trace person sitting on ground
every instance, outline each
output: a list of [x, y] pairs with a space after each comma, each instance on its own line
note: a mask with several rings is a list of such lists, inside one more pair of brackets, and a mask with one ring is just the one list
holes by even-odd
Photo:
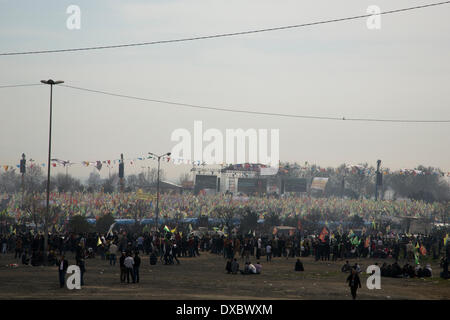
[[397, 278], [402, 276], [402, 271], [400, 267], [397, 262], [393, 262], [395, 263], [392, 266], [392, 277], [393, 277]]
[[229, 259], [226, 264], [226, 268], [225, 269], [229, 275], [232, 271], [231, 268], [232, 263], [231, 259]]
[[239, 270], [239, 263], [238, 263], [236, 258], [235, 258], [232, 263], [231, 266], [232, 275], [233, 274], [237, 274], [237, 273]]
[[249, 267], [249, 263], [247, 261], [245, 264], [244, 270], [240, 270], [241, 274], [245, 274], [246, 275], [250, 273]]
[[429, 264], [427, 264], [425, 268], [423, 270], [423, 277], [432, 277], [432, 272], [431, 265]]
[[257, 274], [257, 271], [255, 265], [250, 262], [248, 263], [249, 273], [250, 274]]
[[257, 263], [255, 265], [256, 270], [256, 274], [260, 274], [262, 270], [262, 266], [258, 260]]
[[423, 270], [421, 266], [419, 265], [417, 265], [415, 271], [416, 274], [418, 278], [422, 278], [424, 277], [423, 272]]
[[381, 273], [382, 278], [383, 277], [386, 277], [387, 275], [387, 264], [388, 263], [384, 262], [380, 269]]
[[25, 251], [22, 256], [22, 264], [27, 265], [28, 265], [30, 260], [27, 256], [27, 251]]
[[301, 259], [297, 259], [296, 263], [295, 264], [295, 271], [304, 271], [303, 263], [299, 260]]

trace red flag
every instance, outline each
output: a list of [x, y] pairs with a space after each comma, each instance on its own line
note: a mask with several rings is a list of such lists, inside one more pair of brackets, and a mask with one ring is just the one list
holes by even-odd
[[325, 242], [325, 236], [328, 235], [328, 232], [326, 228], [324, 227], [322, 231], [319, 236], [319, 239], [323, 242]]
[[424, 257], [427, 253], [427, 250], [426, 249], [422, 244], [420, 248], [420, 252]]

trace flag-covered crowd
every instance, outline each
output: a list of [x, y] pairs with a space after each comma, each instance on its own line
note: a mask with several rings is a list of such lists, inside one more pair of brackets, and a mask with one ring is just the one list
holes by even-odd
[[[227, 261], [227, 272], [232, 273], [261, 273], [262, 268], [260, 260], [269, 263], [274, 259], [299, 259], [313, 256], [315, 261], [341, 261], [354, 258], [372, 258], [379, 259], [392, 258], [395, 262], [391, 265], [384, 263], [381, 267], [382, 276], [399, 277], [422, 277], [431, 275], [431, 268], [425, 264], [431, 260], [440, 261], [443, 269], [439, 276], [449, 279], [448, 262], [450, 255], [450, 243], [447, 232], [433, 228], [426, 234], [409, 234], [398, 229], [390, 230], [389, 224], [382, 227], [375, 222], [382, 217], [429, 217], [438, 220], [434, 215], [441, 210], [441, 204], [430, 204], [414, 201], [391, 201], [320, 199], [292, 197], [280, 198], [252, 197], [238, 198], [223, 195], [205, 196], [181, 195], [161, 195], [161, 215], [166, 218], [158, 230], [143, 228], [137, 231], [129, 226], [113, 225], [107, 233], [70, 233], [66, 227], [67, 221], [75, 215], [98, 218], [111, 212], [115, 218], [127, 217], [127, 206], [136, 200], [134, 194], [71, 194], [52, 194], [52, 201], [62, 206], [62, 214], [53, 221], [55, 225], [48, 234], [47, 252], [44, 257], [44, 236], [37, 226], [25, 227], [26, 213], [20, 205], [20, 195], [9, 196], [6, 213], [9, 217], [14, 216], [14, 223], [8, 227], [2, 226], [0, 240], [2, 253], [11, 253], [24, 264], [35, 266], [46, 264], [58, 266], [62, 283], [67, 262], [63, 257], [69, 252], [73, 253], [83, 275], [86, 270], [85, 260], [98, 257], [113, 266], [120, 265], [120, 282], [139, 282], [140, 254], [147, 255], [151, 265], [162, 263], [167, 265], [180, 264], [181, 257], [195, 257], [204, 252], [223, 256]], [[269, 231], [256, 228], [253, 232], [242, 232], [237, 226], [232, 230], [215, 227], [208, 232], [194, 232], [191, 225], [183, 227], [181, 221], [176, 222], [169, 220], [178, 212], [184, 217], [214, 216], [214, 209], [222, 206], [253, 208], [263, 220], [267, 213], [275, 211], [281, 218], [300, 217], [298, 225], [287, 232], [272, 227]], [[355, 231], [336, 222], [355, 215], [372, 222], [366, 227]], [[302, 226], [301, 221], [307, 222], [312, 212], [318, 212], [325, 222], [319, 229], [308, 229]], [[149, 210], [145, 217], [153, 217], [151, 200]], [[239, 270], [238, 258], [242, 260], [244, 268]], [[301, 262], [297, 260], [296, 269], [302, 269]], [[398, 261], [405, 263], [402, 268]]]
[[[172, 194], [168, 193], [161, 195], [159, 206], [161, 217], [170, 219], [177, 215], [183, 218], [195, 218], [201, 216], [208, 216], [213, 217], [217, 207], [249, 207], [258, 213], [260, 219], [264, 219], [270, 212], [276, 212], [281, 219], [296, 217], [308, 219], [311, 213], [318, 213], [324, 221], [340, 221], [344, 218], [356, 215], [368, 221], [373, 219], [390, 218], [405, 216], [419, 218], [429, 218], [433, 221], [437, 221], [446, 208], [444, 204], [436, 202], [432, 203], [410, 200], [395, 201], [391, 200], [377, 201], [370, 199], [362, 199], [356, 200], [336, 198], [328, 198], [263, 196], [253, 197], [243, 197], [224, 194], [196, 196], [188, 193], [184, 194]], [[130, 207], [138, 202], [148, 206], [148, 210], [145, 214], [146, 217], [154, 217], [155, 213], [156, 201], [151, 196], [146, 200], [140, 200], [137, 193], [50, 193], [50, 201], [62, 209], [60, 214], [54, 220], [56, 225], [65, 225], [72, 216], [79, 215], [97, 219], [106, 214], [111, 214], [116, 218], [135, 218]], [[31, 220], [29, 212], [25, 207], [29, 198], [25, 197], [20, 193], [9, 195], [0, 193], [0, 202], [6, 203], [5, 214], [19, 222]], [[45, 200], [46, 194], [35, 194], [34, 199]]]

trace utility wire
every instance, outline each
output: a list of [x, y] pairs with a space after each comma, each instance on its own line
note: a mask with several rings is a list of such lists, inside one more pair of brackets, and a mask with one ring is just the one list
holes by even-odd
[[309, 119], [324, 120], [345, 121], [374, 122], [384, 122], [407, 123], [450, 123], [450, 120], [421, 120], [399, 119], [388, 119], [366, 118], [353, 118], [341, 117], [319, 116], [302, 115], [265, 112], [228, 108], [203, 106], [178, 102], [169, 101], [145, 98], [109, 92], [79, 87], [63, 84], [58, 86], [77, 90], [117, 97], [142, 101], [173, 105], [180, 107], [184, 107], [207, 110], [227, 112], [258, 115], [283, 117], [296, 118]]
[[39, 86], [44, 84], [38, 83], [40, 84], [22, 84], [6, 85], [0, 85], [0, 89], [7, 88], [24, 87]]
[[[301, 24], [284, 26], [269, 28], [244, 31], [239, 32], [210, 35], [193, 37], [146, 42], [123, 44], [87, 47], [63, 49], [33, 51], [13, 52], [6, 52], [0, 53], [0, 56], [28, 55], [35, 54], [57, 53], [82, 51], [95, 50], [108, 49], [129, 47], [144, 46], [150, 45], [192, 41], [235, 36], [267, 32], [298, 28], [317, 25], [360, 19], [374, 16], [374, 14], [366, 14], [364, 15], [360, 15], [342, 18], [333, 19]], [[405, 8], [382, 12], [378, 15], [385, 15], [425, 8], [438, 6], [448, 4], [450, 3], [450, 1], [442, 1], [444, 2], [435, 3]]]

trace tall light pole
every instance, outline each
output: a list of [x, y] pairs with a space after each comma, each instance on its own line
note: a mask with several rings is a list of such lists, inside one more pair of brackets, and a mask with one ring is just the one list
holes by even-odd
[[378, 199], [378, 189], [379, 185], [381, 188], [382, 184], [382, 175], [380, 171], [381, 160], [377, 160], [377, 167], [376, 176], [375, 193], [375, 201], [379, 200]]
[[22, 154], [22, 158], [20, 161], [20, 167], [21, 179], [22, 197], [22, 208], [23, 210], [24, 202], [24, 176], [26, 172], [26, 157], [24, 153]]
[[172, 154], [169, 152], [167, 153], [159, 156], [150, 152], [148, 153], [158, 159], [157, 182], [157, 200], [155, 212], [156, 214], [156, 230], [158, 230], [158, 226], [159, 210], [159, 193], [160, 175], [160, 162], [161, 158], [166, 156], [170, 156]]
[[51, 146], [52, 124], [52, 98], [53, 86], [55, 85], [64, 83], [64, 81], [55, 81], [50, 79], [48, 80], [41, 80], [41, 83], [45, 84], [50, 85], [50, 106], [49, 129], [49, 138], [48, 161], [48, 166], [47, 183], [47, 187], [46, 210], [46, 217], [44, 225], [44, 258], [46, 262], [46, 251], [47, 247], [48, 235], [47, 225], [48, 221], [46, 221], [49, 217], [49, 199], [50, 187], [51, 157]]

